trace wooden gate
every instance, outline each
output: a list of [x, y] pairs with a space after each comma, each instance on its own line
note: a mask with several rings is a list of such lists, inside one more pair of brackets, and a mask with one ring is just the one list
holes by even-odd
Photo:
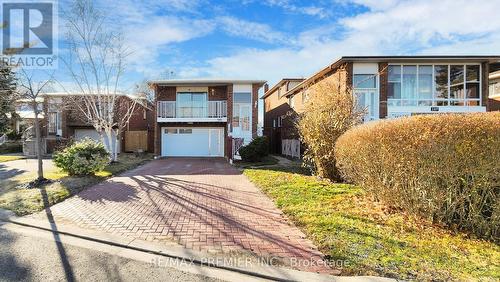
[[128, 152], [136, 152], [140, 150], [144, 151], [145, 153], [148, 149], [148, 131], [126, 131], [125, 134], [125, 151]]

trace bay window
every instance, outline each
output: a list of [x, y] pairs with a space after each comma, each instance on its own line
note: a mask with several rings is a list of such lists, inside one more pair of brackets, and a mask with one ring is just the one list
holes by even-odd
[[480, 75], [480, 64], [438, 64], [434, 65], [426, 64], [417, 64], [413, 65], [388, 65], [388, 105], [395, 106], [481, 106], [480, 95], [481, 84]]

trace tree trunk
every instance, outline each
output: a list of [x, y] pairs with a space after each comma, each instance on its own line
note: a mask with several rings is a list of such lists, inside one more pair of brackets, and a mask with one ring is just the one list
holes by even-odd
[[36, 146], [38, 165], [38, 180], [42, 180], [44, 179], [43, 170], [43, 159], [42, 142], [40, 126], [40, 121], [39, 123], [37, 108], [36, 109], [37, 105], [35, 102], [34, 107], [34, 111], [35, 117], [34, 121], [35, 131]]

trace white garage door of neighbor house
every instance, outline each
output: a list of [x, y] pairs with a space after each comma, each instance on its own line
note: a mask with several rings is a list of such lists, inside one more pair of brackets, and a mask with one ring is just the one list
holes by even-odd
[[[99, 142], [101, 142], [101, 139], [98, 132], [94, 129], [75, 129], [75, 132], [74, 137], [77, 142], [86, 138], [89, 138]], [[115, 142], [115, 143], [117, 147], [117, 152], [120, 152], [120, 142], [116, 143], [117, 139], [114, 135], [113, 141]]]
[[224, 128], [162, 128], [162, 156], [169, 156], [202, 157], [224, 157]]

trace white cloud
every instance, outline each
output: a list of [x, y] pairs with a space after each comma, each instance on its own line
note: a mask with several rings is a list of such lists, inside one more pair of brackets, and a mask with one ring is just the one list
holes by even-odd
[[268, 43], [284, 43], [289, 41], [286, 35], [280, 32], [274, 31], [269, 25], [238, 19], [234, 17], [225, 16], [217, 19], [220, 28], [226, 32], [231, 35], [243, 37], [248, 38], [253, 40], [262, 41]]
[[263, 2], [263, 3], [269, 6], [276, 6], [281, 8], [290, 13], [303, 14], [311, 16], [316, 16], [320, 18], [327, 18], [330, 14], [328, 10], [322, 7], [312, 5], [308, 6], [299, 6], [294, 4], [288, 0], [267, 0]]

